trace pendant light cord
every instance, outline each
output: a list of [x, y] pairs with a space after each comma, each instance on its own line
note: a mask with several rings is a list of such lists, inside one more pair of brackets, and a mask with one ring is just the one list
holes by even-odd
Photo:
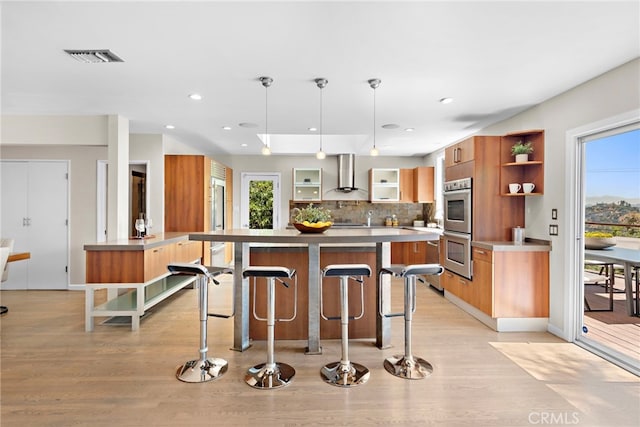
[[269, 138], [268, 137], [268, 86], [265, 86], [265, 146], [269, 148], [268, 142]]
[[373, 148], [376, 149], [376, 89], [374, 86], [373, 91], [373, 101], [374, 106], [373, 111]]
[[322, 153], [323, 145], [323, 97], [322, 93], [323, 91], [321, 87], [320, 89], [320, 150]]

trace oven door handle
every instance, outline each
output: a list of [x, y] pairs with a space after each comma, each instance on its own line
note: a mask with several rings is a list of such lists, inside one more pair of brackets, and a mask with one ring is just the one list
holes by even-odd
[[471, 194], [471, 189], [463, 189], [459, 190], [454, 190], [442, 192], [445, 197], [452, 195], [467, 194]]
[[445, 237], [457, 238], [458, 239], [471, 241], [471, 235], [469, 234], [456, 232], [448, 231], [444, 230], [443, 235]]

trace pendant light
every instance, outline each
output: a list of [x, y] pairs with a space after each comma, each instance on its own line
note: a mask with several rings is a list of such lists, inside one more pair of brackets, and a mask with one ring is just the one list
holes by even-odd
[[273, 79], [269, 77], [260, 77], [261, 84], [265, 87], [265, 137], [264, 144], [261, 151], [263, 155], [267, 156], [271, 154], [270, 143], [269, 145], [268, 122], [268, 89], [271, 85], [273, 83]]
[[367, 81], [373, 90], [373, 146], [370, 152], [370, 156], [378, 156], [379, 152], [376, 146], [376, 102], [375, 89], [377, 89], [381, 83], [381, 79], [371, 79]]
[[316, 154], [317, 159], [321, 160], [326, 158], [326, 154], [323, 150], [322, 140], [323, 136], [322, 127], [322, 89], [324, 89], [328, 83], [328, 80], [323, 78], [318, 78], [314, 80], [319, 89], [320, 87], [320, 123], [319, 127], [320, 135], [320, 143], [319, 150]]

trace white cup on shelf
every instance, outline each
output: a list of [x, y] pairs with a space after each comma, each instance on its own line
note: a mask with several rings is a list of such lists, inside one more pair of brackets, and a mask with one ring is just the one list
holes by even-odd
[[522, 188], [520, 184], [516, 183], [510, 183], [509, 185], [509, 189], [510, 193], [514, 194], [519, 192], [521, 188]]
[[535, 184], [531, 183], [523, 183], [522, 186], [524, 193], [532, 193], [535, 188]]

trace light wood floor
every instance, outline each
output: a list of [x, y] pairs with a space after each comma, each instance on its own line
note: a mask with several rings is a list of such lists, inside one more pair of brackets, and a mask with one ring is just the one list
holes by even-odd
[[571, 425], [588, 426], [640, 426], [640, 379], [576, 346], [547, 333], [496, 333], [466, 314], [431, 289], [419, 285], [417, 310], [414, 325], [414, 353], [434, 364], [435, 372], [425, 380], [413, 381], [393, 377], [382, 368], [383, 358], [403, 351], [403, 319], [392, 319], [394, 349], [378, 350], [370, 340], [350, 342], [351, 359], [371, 368], [370, 382], [350, 390], [327, 385], [318, 377], [321, 365], [339, 359], [340, 341], [323, 341], [323, 355], [305, 356], [303, 341], [276, 341], [276, 359], [294, 365], [297, 374], [292, 385], [272, 391], [254, 390], [242, 381], [246, 367], [265, 361], [265, 342], [256, 342], [244, 353], [230, 351], [232, 320], [211, 319], [209, 323], [209, 355], [228, 359], [229, 371], [217, 381], [201, 384], [184, 384], [174, 377], [177, 365], [197, 357], [198, 336], [196, 291], [186, 289], [156, 308], [142, 322], [139, 332], [131, 332], [128, 326], [97, 325], [93, 333], [84, 333], [84, 292], [63, 291], [0, 291], [1, 303], [11, 310], [1, 318], [1, 426], [196, 426], [397, 425], [492, 426]]

